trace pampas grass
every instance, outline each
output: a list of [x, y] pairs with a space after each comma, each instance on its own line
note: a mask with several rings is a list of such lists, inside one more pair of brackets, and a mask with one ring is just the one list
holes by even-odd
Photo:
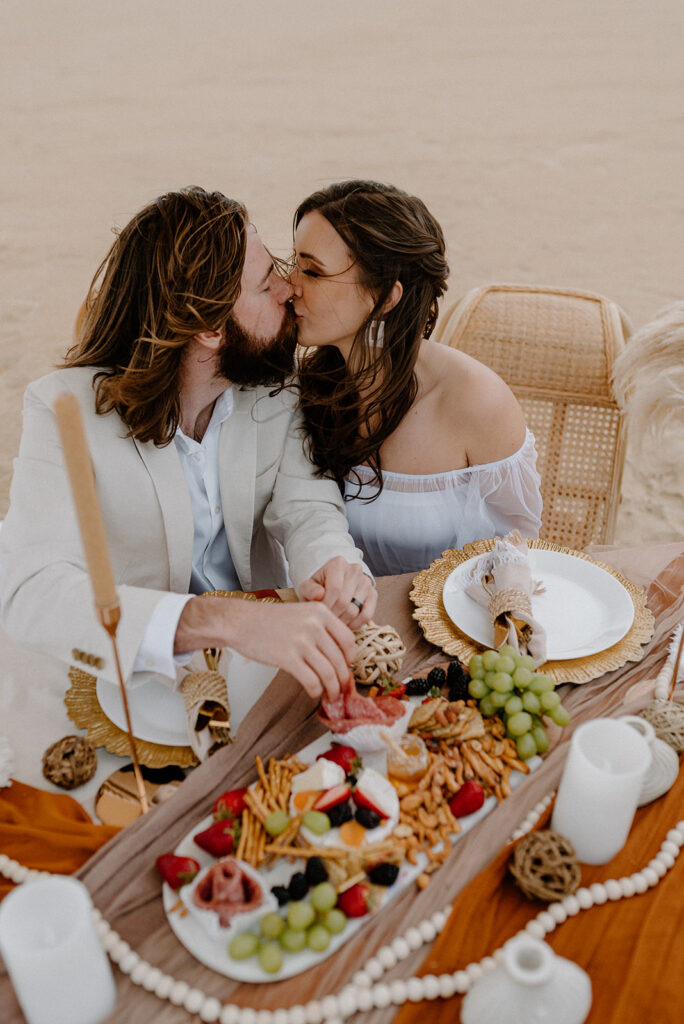
[[684, 302], [679, 302], [660, 311], [655, 318], [634, 333], [614, 363], [612, 380], [616, 399], [626, 412], [631, 440], [639, 451], [648, 435], [659, 440], [667, 429], [684, 424]]

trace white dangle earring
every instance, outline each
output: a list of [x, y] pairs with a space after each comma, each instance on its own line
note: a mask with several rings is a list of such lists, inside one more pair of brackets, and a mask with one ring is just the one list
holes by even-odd
[[385, 320], [372, 320], [367, 329], [366, 336], [367, 343], [370, 348], [379, 348], [383, 346], [384, 342]]

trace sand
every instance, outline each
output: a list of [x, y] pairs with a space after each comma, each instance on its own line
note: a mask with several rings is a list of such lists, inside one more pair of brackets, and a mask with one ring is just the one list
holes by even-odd
[[[74, 316], [112, 232], [159, 192], [198, 183], [244, 199], [264, 239], [279, 254], [288, 252], [292, 208], [320, 184], [355, 175], [390, 181], [423, 197], [445, 227], [452, 270], [448, 303], [476, 285], [504, 281], [567, 286], [597, 291], [617, 301], [637, 328], [681, 295], [684, 158], [681, 41], [684, 36], [684, 7], [679, 0], [542, 3], [535, 0], [373, 0], [265, 2], [112, 0], [4, 0], [0, 17], [2, 156], [0, 166], [0, 397], [4, 426], [0, 446], [0, 518], [6, 513], [12, 466], [20, 435], [22, 394], [28, 381], [52, 369], [69, 344]], [[651, 444], [640, 461], [629, 453], [616, 539], [624, 544], [673, 539], [684, 534], [683, 438], [670, 436], [667, 444]]]

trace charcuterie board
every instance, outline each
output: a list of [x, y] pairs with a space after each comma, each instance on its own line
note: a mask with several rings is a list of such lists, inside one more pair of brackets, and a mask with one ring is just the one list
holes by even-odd
[[[304, 875], [309, 857], [276, 857], [256, 871], [265, 899], [261, 913], [237, 914], [224, 929], [208, 928], [193, 906], [193, 886], [203, 879], [201, 874], [181, 890], [181, 897], [165, 883], [163, 903], [169, 923], [179, 940], [196, 959], [219, 973], [236, 980], [259, 983], [284, 979], [303, 972], [333, 954], [375, 914], [424, 873], [434, 849], [439, 849], [441, 842], [431, 847], [426, 843], [425, 849], [414, 849], [412, 858], [401, 861], [393, 885], [370, 885], [373, 896], [372, 911], [357, 917], [349, 915], [341, 930], [324, 935], [316, 934], [316, 945], [326, 944], [324, 948], [283, 949], [280, 965], [277, 970], [263, 968], [257, 948], [252, 955], [238, 960], [229, 953], [234, 938], [245, 933], [259, 934], [260, 920], [270, 913], [269, 926], [280, 927], [273, 916], [277, 912], [284, 920], [284, 929], [290, 931], [288, 902], [279, 907], [270, 890], [282, 891], [290, 885], [295, 874]], [[391, 845], [398, 819], [390, 816], [379, 827], [369, 828], [362, 842], [350, 849], [350, 855], [363, 859], [366, 851], [386, 849], [388, 836]], [[195, 837], [213, 824], [210, 816], [200, 822], [180, 843], [175, 851], [176, 855], [194, 858], [203, 870], [217, 861], [195, 843]], [[338, 851], [345, 845], [340, 838], [341, 828], [331, 827], [323, 836], [301, 827], [299, 842], [313, 843], [326, 859], [326, 851]], [[497, 806], [495, 795], [488, 795], [478, 810], [458, 819], [459, 831], [444, 835], [449, 845], [465, 834]], [[329, 732], [297, 753], [301, 765], [314, 766], [318, 756], [329, 750], [333, 739]], [[387, 750], [363, 753], [363, 771], [369, 778], [377, 773], [385, 779], [387, 772]], [[511, 786], [520, 784], [526, 776], [520, 771], [511, 771], [508, 778]], [[262, 946], [269, 944], [283, 946], [283, 941], [262, 936], [258, 939]], [[526, 763], [531, 771], [542, 761], [538, 756]], [[313, 900], [313, 886], [310, 893], [297, 903]], [[288, 805], [293, 814], [298, 813], [290, 797]], [[316, 922], [322, 922], [326, 914], [316, 913]], [[253, 865], [245, 865], [246, 872], [253, 871]], [[415, 708], [421, 700], [410, 699]]]

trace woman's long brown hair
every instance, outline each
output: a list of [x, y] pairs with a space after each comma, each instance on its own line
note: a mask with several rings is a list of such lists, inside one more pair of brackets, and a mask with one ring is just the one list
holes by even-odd
[[[372, 467], [378, 496], [382, 487], [380, 448], [406, 415], [416, 396], [417, 382], [414, 368], [422, 338], [429, 338], [437, 319], [439, 298], [443, 294], [449, 272], [442, 229], [421, 200], [389, 185], [359, 180], [336, 183], [311, 195], [300, 204], [294, 215], [294, 229], [306, 214], [315, 211], [323, 215], [342, 238], [353, 257], [363, 287], [372, 293], [375, 306], [355, 337], [348, 368], [339, 350], [329, 345], [303, 354], [299, 375], [300, 403], [308, 435], [310, 454], [322, 474], [332, 475], [343, 490], [343, 482], [360, 463]], [[373, 320], [385, 320], [383, 346], [368, 345], [368, 331]], [[396, 281], [400, 281], [404, 292], [398, 304], [386, 314], [381, 313]]]
[[100, 415], [115, 410], [129, 429], [129, 436], [161, 446], [171, 443], [179, 420], [179, 376], [184, 346], [197, 333], [224, 329], [239, 290], [245, 252], [246, 211], [243, 205], [219, 193], [192, 187], [163, 195], [140, 211], [120, 232], [91, 283], [83, 315], [77, 324], [75, 345], [67, 352], [64, 367], [89, 366], [100, 368], [95, 377], [96, 410]]

